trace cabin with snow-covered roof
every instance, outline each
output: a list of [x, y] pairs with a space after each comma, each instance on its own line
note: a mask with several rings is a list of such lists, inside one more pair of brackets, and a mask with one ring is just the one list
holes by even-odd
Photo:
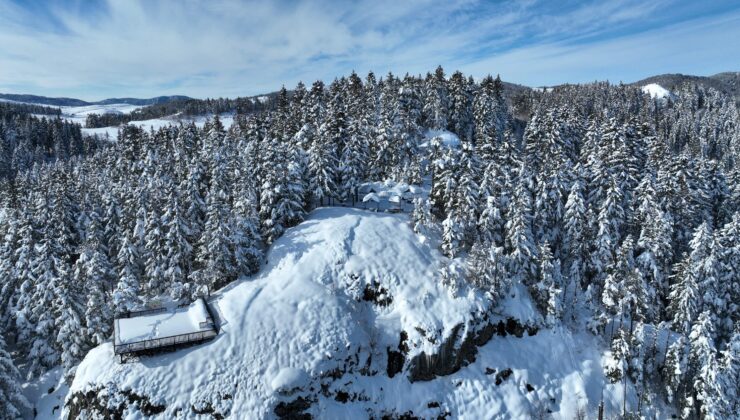
[[168, 349], [173, 349], [205, 341], [214, 338], [218, 333], [218, 328], [208, 303], [205, 299], [200, 298], [189, 304], [185, 304], [172, 307], [164, 307], [133, 312], [127, 312], [114, 320], [114, 340], [113, 344], [114, 352], [123, 361], [125, 355], [148, 354]]

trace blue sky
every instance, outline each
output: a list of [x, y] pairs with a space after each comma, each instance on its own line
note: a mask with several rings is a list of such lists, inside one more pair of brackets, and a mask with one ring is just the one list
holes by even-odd
[[298, 81], [329, 80], [355, 70], [359, 73], [426, 73], [440, 64], [450, 73], [457, 68], [476, 77], [499, 73], [504, 80], [534, 86], [601, 80], [632, 82], [654, 74], [671, 72], [704, 75], [740, 69], [740, 1], [621, 0], [607, 1], [346, 0], [316, 1], [282, 0], [260, 2], [227, 0], [194, 1], [118, 0], [0, 0], [0, 92], [76, 97], [89, 100], [118, 96], [149, 97], [171, 93], [202, 97], [253, 95], [295, 85]]

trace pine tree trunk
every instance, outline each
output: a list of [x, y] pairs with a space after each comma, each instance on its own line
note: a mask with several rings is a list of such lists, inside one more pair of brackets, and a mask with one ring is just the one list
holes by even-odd
[[627, 394], [626, 390], [627, 380], [626, 373], [627, 375], [626, 369], [627, 368], [623, 369], [623, 400], [622, 415], [623, 419], [626, 415], [626, 398]]

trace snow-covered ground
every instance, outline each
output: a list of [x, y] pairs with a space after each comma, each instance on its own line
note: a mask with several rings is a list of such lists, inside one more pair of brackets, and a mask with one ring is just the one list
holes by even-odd
[[23, 385], [23, 392], [27, 399], [32, 405], [34, 412], [25, 413], [26, 418], [51, 419], [61, 417], [65, 399], [67, 395], [69, 388], [64, 381], [62, 367], [58, 367], [45, 373], [36, 379]]
[[[537, 414], [551, 412], [554, 418], [571, 419], [581, 407], [591, 419], [602, 396], [609, 416], [621, 412], [622, 387], [606, 383], [602, 368], [602, 344], [587, 332], [574, 333], [562, 328], [540, 330], [529, 336], [494, 336], [481, 347], [471, 363], [448, 375], [410, 382], [411, 359], [433, 360], [422, 355], [445, 354], [445, 342], [459, 327], [466, 331], [477, 320], [516, 317], [526, 323], [539, 318], [524, 287], [513, 288], [503, 304], [493, 310], [479, 293], [464, 287], [454, 296], [440, 280], [439, 269], [452, 263], [410, 229], [407, 216], [336, 207], [317, 209], [303, 224], [291, 229], [270, 248], [267, 265], [253, 278], [244, 278], [218, 292], [213, 301], [221, 319], [222, 331], [212, 342], [124, 364], [117, 363], [110, 342], [92, 350], [79, 367], [67, 399], [67, 410], [81, 405], [80, 393], [92, 390], [109, 406], [122, 406], [131, 417], [141, 416], [140, 407], [124, 396], [134, 394], [158, 407], [157, 418], [194, 417], [196, 412], [218, 413], [229, 418], [270, 418], [302, 401], [309, 406], [301, 408], [318, 418], [363, 418], [410, 412], [427, 419], [448, 413], [453, 418], [531, 418]], [[391, 352], [406, 347], [401, 373], [389, 374]], [[628, 388], [628, 404], [634, 404], [634, 392]]]

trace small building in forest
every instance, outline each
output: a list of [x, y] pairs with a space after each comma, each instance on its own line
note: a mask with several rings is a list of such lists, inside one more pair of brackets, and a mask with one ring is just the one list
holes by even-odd
[[125, 313], [114, 320], [114, 339], [113, 344], [114, 352], [123, 362], [124, 356], [131, 355], [151, 354], [161, 351], [179, 348], [212, 339], [218, 334], [218, 327], [208, 302], [203, 298], [199, 298], [192, 303]]

